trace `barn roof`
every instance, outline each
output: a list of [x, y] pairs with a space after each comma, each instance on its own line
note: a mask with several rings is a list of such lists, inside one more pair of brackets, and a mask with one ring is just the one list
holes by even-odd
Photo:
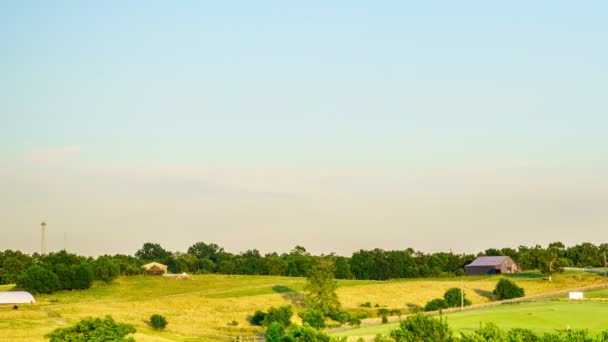
[[161, 269], [167, 270], [168, 266], [160, 263], [155, 262], [151, 262], [151, 263], [146, 264], [142, 266], [143, 268], [147, 270], [153, 267], [157, 267]]
[[35, 299], [29, 292], [21, 291], [5, 291], [0, 293], [0, 304], [10, 304], [31, 303], [35, 303]]
[[483, 256], [476, 258], [473, 262], [465, 266], [495, 266], [499, 265], [507, 259], [510, 258], [507, 256]]

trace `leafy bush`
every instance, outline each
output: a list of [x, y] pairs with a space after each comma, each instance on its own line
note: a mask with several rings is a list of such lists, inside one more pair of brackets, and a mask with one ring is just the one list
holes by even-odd
[[425, 311], [434, 311], [448, 308], [447, 302], [443, 299], [441, 298], [437, 298], [427, 302], [427, 303], [424, 308]]
[[166, 318], [162, 315], [158, 314], [154, 314], [152, 315], [151, 315], [149, 323], [150, 323], [150, 326], [156, 330], [162, 330], [166, 327], [167, 323], [167, 322]]
[[454, 275], [459, 277], [461, 276], [465, 276], [466, 274], [464, 270], [463, 269], [459, 269], [454, 272]]
[[455, 287], [447, 290], [444, 294], [444, 298], [446, 302], [448, 307], [460, 307], [462, 303], [461, 304], [462, 297], [461, 299], [461, 295], [464, 295], [464, 306], [466, 306], [471, 305], [471, 301], [465, 297], [467, 296], [463, 294], [460, 288]]
[[503, 278], [499, 280], [493, 293], [499, 300], [523, 297], [525, 293], [524, 289], [516, 285], [513, 281]]
[[351, 326], [360, 326], [361, 324], [361, 318], [358, 316], [351, 316], [348, 322]]
[[312, 309], [307, 309], [300, 312], [299, 315], [302, 319], [303, 323], [307, 324], [316, 329], [321, 329], [325, 327], [325, 318], [322, 312], [318, 310]]
[[284, 326], [277, 322], [272, 322], [268, 327], [268, 328], [265, 334], [265, 341], [270, 342], [280, 342], [283, 340], [284, 332]]
[[322, 332], [317, 330], [306, 324], [303, 325], [303, 326], [295, 328], [288, 332], [288, 334], [284, 336], [283, 341], [293, 341], [300, 342], [298, 341], [306, 342], [304, 341], [325, 342], [330, 342], [331, 338], [326, 334]]
[[50, 270], [38, 265], [35, 265], [31, 267], [17, 279], [17, 286], [27, 291], [35, 294], [38, 293], [51, 293], [59, 289], [61, 285], [58, 276]]
[[266, 312], [260, 311], [262, 310], [258, 310], [253, 314], [255, 315], [251, 316], [249, 320], [251, 324], [258, 326], [264, 325], [263, 324], [264, 320], [266, 316]]
[[230, 326], [238, 326], [239, 322], [235, 320], [233, 320], [227, 324]]
[[339, 311], [330, 316], [332, 319], [342, 324], [343, 324], [349, 321], [351, 317], [351, 315], [347, 312], [343, 311]]
[[421, 315], [409, 316], [405, 321], [402, 321], [399, 328], [390, 333], [391, 337], [397, 342], [423, 341], [444, 342], [450, 342], [455, 341], [452, 332], [448, 326], [447, 321], [440, 318], [438, 319]]
[[382, 324], [384, 324], [388, 323], [388, 317], [386, 315], [382, 315], [381, 320]]
[[527, 329], [516, 328], [511, 330], [507, 333], [507, 340], [510, 341], [533, 342], [537, 342], [541, 339], [536, 335], [531, 330]]
[[279, 323], [281, 326], [286, 327], [290, 325], [293, 312], [292, 308], [289, 304], [285, 306], [277, 307], [271, 307], [266, 314], [262, 324], [266, 326], [270, 326], [273, 322]]
[[129, 334], [135, 333], [136, 329], [132, 325], [115, 322], [110, 315], [104, 319], [98, 318], [89, 318], [81, 321], [72, 327], [64, 328], [59, 328], [48, 334], [44, 337], [50, 338], [50, 342], [108, 341], [125, 342], [134, 342], [133, 337], [125, 337]]
[[360, 307], [364, 307], [371, 308], [371, 306], [372, 306], [370, 302], [367, 302], [360, 304]]

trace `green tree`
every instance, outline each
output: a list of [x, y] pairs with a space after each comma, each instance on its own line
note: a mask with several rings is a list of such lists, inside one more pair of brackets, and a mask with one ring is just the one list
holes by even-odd
[[321, 260], [317, 266], [312, 269], [307, 278], [307, 283], [304, 288], [306, 294], [305, 305], [309, 308], [318, 310], [326, 316], [329, 316], [340, 311], [340, 303], [336, 291], [337, 287], [337, 283], [334, 277], [334, 267], [330, 260]]
[[71, 266], [72, 280], [72, 285], [74, 289], [85, 289], [89, 288], [92, 284], [94, 277], [93, 267], [88, 263], [83, 263], [79, 265], [75, 265]]
[[502, 278], [497, 283], [496, 287], [492, 293], [500, 300], [522, 297], [525, 295], [525, 290], [514, 283], [514, 282], [508, 279]]
[[285, 333], [283, 325], [277, 322], [272, 322], [269, 326], [265, 334], [265, 341], [270, 342], [281, 342]]
[[291, 318], [293, 315], [293, 308], [289, 305], [278, 307], [271, 307], [265, 315], [262, 324], [269, 327], [272, 323], [276, 323], [280, 324], [285, 327], [289, 326], [291, 323]]
[[162, 330], [166, 327], [167, 323], [165, 316], [158, 314], [152, 314], [149, 321], [151, 327], [156, 330]]
[[134, 342], [133, 337], [127, 337], [127, 335], [135, 333], [136, 329], [132, 325], [115, 322], [111, 316], [107, 316], [103, 319], [99, 318], [91, 318], [85, 319], [73, 326], [66, 328], [59, 328], [48, 334], [44, 337], [50, 338], [50, 342], [82, 342], [97, 341]]
[[93, 266], [94, 272], [96, 279], [109, 283], [115, 279], [120, 275], [120, 266], [112, 261], [112, 258], [107, 256], [101, 256], [95, 261]]
[[7, 251], [0, 252], [0, 284], [14, 284], [19, 276], [25, 272], [33, 263], [33, 261], [31, 257], [18, 251], [5, 250]]
[[325, 318], [323, 312], [313, 309], [305, 309], [298, 314], [302, 319], [303, 323], [307, 324], [316, 329], [320, 329], [325, 328]]
[[444, 294], [444, 299], [448, 307], [460, 307], [462, 303], [465, 306], [471, 305], [471, 301], [466, 298], [466, 294], [463, 294], [460, 288], [455, 287], [447, 290]]
[[162, 261], [172, 254], [163, 248], [162, 248], [160, 244], [147, 242], [148, 243], [144, 243], [143, 247], [135, 253], [135, 256], [143, 260], [148, 261]]
[[445, 309], [449, 308], [448, 307], [448, 305], [445, 299], [441, 298], [437, 298], [431, 300], [427, 302], [424, 308], [424, 311], [435, 311]]
[[51, 293], [59, 289], [61, 286], [57, 275], [51, 271], [39, 265], [34, 265], [18, 278], [17, 283], [18, 287], [35, 294], [38, 293]]

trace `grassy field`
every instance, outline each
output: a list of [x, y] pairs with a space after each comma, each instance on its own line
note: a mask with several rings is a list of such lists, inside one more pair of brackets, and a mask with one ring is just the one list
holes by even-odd
[[[471, 332], [479, 328], [481, 322], [493, 322], [501, 328], [506, 330], [514, 328], [526, 328], [541, 333], [569, 328], [576, 329], [586, 329], [593, 334], [608, 329], [608, 306], [608, 300], [597, 300], [608, 298], [608, 289], [588, 291], [584, 296], [590, 300], [582, 301], [568, 301], [566, 297], [560, 296], [556, 298], [538, 302], [529, 302], [513, 304], [506, 304], [484, 309], [454, 313], [445, 315], [451, 328], [458, 332]], [[333, 336], [346, 336], [352, 339], [360, 337], [372, 337], [378, 334], [386, 334], [399, 327], [399, 321], [387, 324], [371, 326], [334, 333]]]
[[[132, 277], [120, 278], [110, 285], [98, 284], [88, 290], [36, 296], [37, 303], [33, 305], [22, 305], [16, 312], [8, 306], [0, 306], [0, 341], [44, 341], [43, 335], [56, 328], [72, 324], [85, 317], [111, 315], [118, 321], [134, 324], [137, 329], [136, 340], [141, 341], [206, 341], [228, 336], [252, 336], [261, 330], [247, 323], [247, 317], [256, 310], [284, 304], [298, 305], [304, 297], [301, 291], [306, 281], [302, 278], [252, 276], [199, 275], [189, 281], [172, 280], [159, 277]], [[439, 279], [376, 281], [339, 281], [338, 294], [346, 310], [375, 312], [376, 308], [360, 308], [360, 304], [368, 302], [381, 307], [405, 309], [408, 304], [423, 304], [429, 299], [441, 296], [448, 287], [460, 286], [461, 280], [454, 278]], [[552, 284], [533, 274], [521, 274], [514, 278], [530, 294], [540, 293], [595, 284], [604, 280], [600, 277], [589, 274], [566, 274], [556, 277]], [[490, 292], [497, 281], [497, 277], [469, 277], [464, 279], [465, 290], [475, 304], [490, 301]], [[169, 324], [164, 332], [157, 332], [150, 329], [145, 322], [153, 312], [167, 316]], [[229, 326], [231, 321], [238, 321], [238, 326]], [[11, 288], [3, 286], [0, 290]]]

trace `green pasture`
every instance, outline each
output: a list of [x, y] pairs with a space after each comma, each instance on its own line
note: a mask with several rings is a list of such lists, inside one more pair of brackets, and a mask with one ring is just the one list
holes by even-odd
[[[580, 301], [567, 301], [564, 296], [554, 299], [535, 302], [527, 302], [511, 304], [503, 304], [489, 308], [461, 312], [444, 315], [452, 329], [459, 332], [471, 332], [477, 329], [482, 322], [493, 322], [501, 328], [506, 330], [514, 328], [527, 328], [539, 333], [550, 332], [562, 329], [587, 329], [590, 333], [594, 334], [608, 329], [608, 300], [600, 300], [608, 298], [608, 289], [589, 291], [585, 293], [586, 300]], [[387, 334], [399, 326], [399, 322], [388, 323], [333, 333], [334, 336], [362, 337], [374, 336], [378, 334]]]

